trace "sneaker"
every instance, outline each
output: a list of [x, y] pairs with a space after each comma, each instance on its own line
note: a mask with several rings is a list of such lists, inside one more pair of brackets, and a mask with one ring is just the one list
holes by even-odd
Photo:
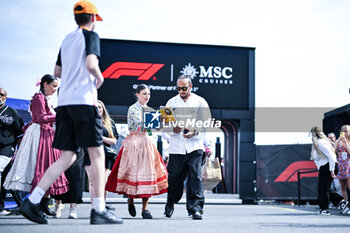
[[330, 214], [329, 210], [320, 210], [318, 213], [318, 214], [323, 215], [330, 215]]
[[39, 204], [32, 204], [28, 198], [23, 201], [23, 202], [20, 209], [23, 216], [29, 220], [40, 224], [46, 224], [48, 223], [46, 218], [43, 213], [40, 206], [40, 202]]
[[0, 211], [0, 216], [6, 216], [10, 214], [10, 212], [4, 209], [5, 210]]
[[56, 216], [56, 212], [51, 211], [48, 205], [49, 203], [49, 199], [47, 198], [42, 198], [42, 199], [40, 203], [41, 208], [44, 213], [48, 216]]
[[71, 219], [77, 219], [77, 211], [76, 207], [71, 207], [70, 210], [68, 218]]
[[65, 207], [65, 205], [63, 204], [57, 204], [56, 202], [55, 206], [55, 210], [56, 214], [54, 217], [56, 218], [60, 218], [61, 216], [61, 212]]
[[[193, 214], [194, 213], [188, 212], [188, 217], [191, 218], [192, 218]], [[201, 210], [199, 211], [200, 215], [203, 215], [205, 213], [203, 212], [205, 211]]]
[[201, 216], [200, 212], [196, 211], [198, 212], [196, 212], [193, 214], [192, 215], [192, 219], [195, 220], [202, 220], [202, 214]]
[[122, 224], [123, 222], [122, 218], [118, 218], [115, 214], [109, 211], [105, 210], [101, 212], [97, 211], [94, 209], [91, 210], [90, 219], [90, 224]]
[[339, 204], [340, 210], [340, 214], [347, 214], [345, 213], [349, 212], [350, 208], [349, 207], [349, 202], [345, 200], [342, 200]]
[[164, 215], [169, 218], [171, 217], [174, 212], [174, 204], [172, 203], [167, 203], [165, 207]]

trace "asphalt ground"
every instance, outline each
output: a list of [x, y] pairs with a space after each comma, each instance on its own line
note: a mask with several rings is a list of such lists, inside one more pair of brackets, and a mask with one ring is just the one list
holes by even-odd
[[170, 218], [163, 217], [164, 204], [150, 204], [149, 208], [154, 218], [150, 220], [144, 220], [141, 216], [141, 204], [136, 204], [137, 216], [134, 218], [129, 215], [127, 209], [127, 204], [112, 204], [117, 209], [113, 212], [124, 219], [124, 224], [120, 225], [89, 225], [89, 217], [91, 205], [88, 203], [78, 205], [78, 219], [68, 219], [69, 205], [66, 204], [65, 208], [62, 212], [61, 218], [57, 219], [49, 217], [49, 225], [40, 225], [30, 222], [20, 215], [0, 216], [0, 233], [4, 232], [8, 233], [12, 232], [19, 233], [21, 232], [38, 233], [58, 232], [63, 233], [73, 232], [78, 233], [101, 232], [124, 232], [147, 233], [179, 233], [184, 232], [188, 233], [219, 232], [247, 232], [252, 233], [256, 232], [263, 233], [315, 232], [331, 232], [344, 233], [350, 231], [350, 215], [340, 215], [338, 209], [331, 209], [331, 216], [323, 216], [315, 214], [317, 206], [303, 206], [301, 207], [285, 205], [225, 205], [211, 204], [205, 206], [204, 211], [203, 220], [193, 220], [188, 217], [184, 204], [176, 204], [174, 215]]

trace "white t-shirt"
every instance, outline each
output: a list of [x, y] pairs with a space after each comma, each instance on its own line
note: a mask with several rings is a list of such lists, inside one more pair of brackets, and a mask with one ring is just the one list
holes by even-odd
[[62, 68], [61, 75], [61, 83], [59, 91], [58, 106], [75, 105], [88, 105], [97, 106], [97, 97], [96, 78], [86, 69], [86, 57], [90, 54], [95, 54], [99, 59], [100, 55], [100, 40], [97, 33], [80, 28], [77, 28], [76, 30], [66, 36], [62, 43], [56, 64]]
[[[190, 138], [183, 138], [183, 131], [177, 134], [175, 133], [169, 132], [170, 140], [170, 144], [168, 150], [168, 154], [179, 154], [184, 155], [200, 149], [204, 150], [204, 144], [203, 140], [205, 136], [204, 129], [196, 131], [200, 133]], [[179, 94], [172, 98], [166, 103], [166, 107], [174, 108], [175, 119], [179, 115], [178, 111], [185, 116], [194, 112], [199, 112], [209, 110], [208, 104], [205, 99], [193, 93], [192, 92], [190, 96], [185, 103]], [[210, 114], [205, 116], [205, 118], [211, 117]], [[197, 117], [199, 115], [193, 114]]]

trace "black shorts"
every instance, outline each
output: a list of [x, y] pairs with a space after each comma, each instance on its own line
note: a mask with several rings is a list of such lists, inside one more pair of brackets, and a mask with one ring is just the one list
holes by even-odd
[[76, 151], [80, 147], [97, 147], [103, 144], [102, 136], [103, 132], [102, 123], [101, 117], [96, 107], [87, 105], [69, 105], [67, 106], [61, 106], [57, 108], [56, 115], [56, 127], [55, 136], [53, 144], [53, 147], [61, 150]]

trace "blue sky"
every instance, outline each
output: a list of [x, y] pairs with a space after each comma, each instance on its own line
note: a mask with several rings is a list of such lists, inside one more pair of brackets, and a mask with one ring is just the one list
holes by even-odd
[[[349, 69], [350, 55], [349, 41], [350, 1], [342, 0], [208, 0], [179, 0], [175, 1], [165, 0], [94, 0], [96, 5], [104, 21], [97, 24], [96, 31], [103, 38], [128, 39], [136, 40], [225, 45], [256, 47], [256, 107], [339, 107], [349, 103], [350, 73]], [[0, 85], [8, 90], [8, 96], [14, 98], [29, 99], [37, 89], [34, 85], [36, 79], [47, 73], [52, 73], [61, 41], [66, 34], [74, 30], [76, 26], [73, 19], [73, 6], [76, 1], [68, 0], [20, 0], [16, 1], [0, 0], [0, 7], [2, 11], [0, 18], [1, 39], [0, 46]], [[321, 125], [322, 116], [315, 116], [315, 124]], [[263, 123], [263, 119], [256, 118], [257, 125]], [[257, 141], [265, 141], [257, 135]], [[299, 138], [295, 140], [290, 142], [300, 142]]]

